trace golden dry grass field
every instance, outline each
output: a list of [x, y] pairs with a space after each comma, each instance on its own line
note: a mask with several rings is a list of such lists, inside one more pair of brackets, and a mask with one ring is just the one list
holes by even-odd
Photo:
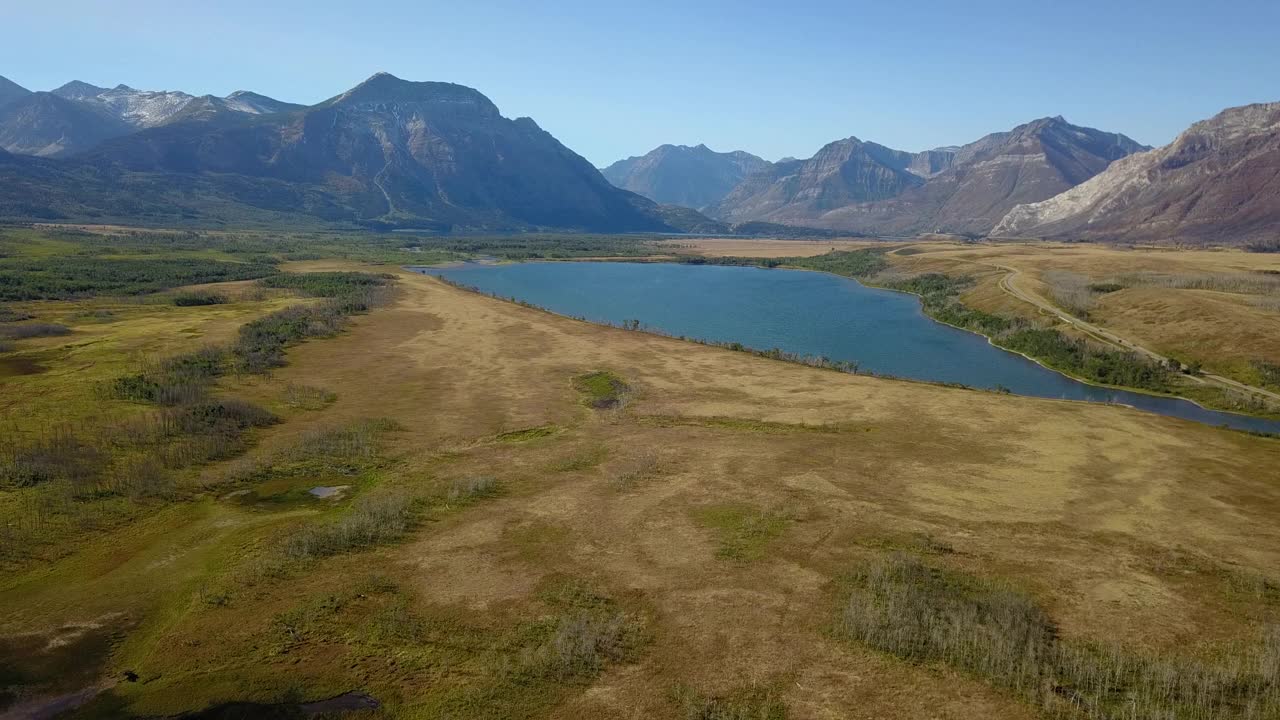
[[[726, 718], [1035, 718], [1042, 714], [1024, 695], [942, 661], [912, 662], [847, 639], [838, 629], [850, 576], [866, 564], [901, 552], [941, 570], [1001, 582], [1044, 608], [1064, 642], [1122, 648], [1125, 653], [1218, 661], [1280, 619], [1280, 441], [1115, 407], [1044, 400], [837, 373], [641, 333], [596, 326], [465, 292], [421, 275], [398, 270], [391, 303], [353, 319], [344, 333], [290, 347], [287, 365], [264, 376], [222, 378], [217, 393], [258, 403], [285, 421], [253, 432], [249, 455], [190, 473], [180, 499], [75, 538], [71, 550], [0, 578], [0, 667], [55, 697], [90, 687], [103, 692], [73, 711], [73, 717], [165, 716], [227, 702], [293, 703], [360, 691], [382, 705], [351, 717]], [[7, 424], [48, 417], [64, 402], [90, 419], [129, 410], [121, 401], [74, 401], [57, 393], [118, 373], [115, 356], [193, 350], [281, 300], [246, 298], [211, 308], [125, 308], [107, 325], [77, 320], [70, 306], [39, 306], [73, 326], [72, 337], [39, 340], [48, 372], [0, 379]], [[361, 500], [393, 492], [422, 508], [404, 534], [391, 542], [299, 559], [288, 552], [291, 540], [349, 515]], [[1061, 255], [1014, 247], [932, 247], [893, 260], [919, 270], [971, 262], [1017, 264], [1030, 275], [1061, 264], [1080, 272], [1112, 273], [1125, 252], [1064, 247]], [[280, 471], [292, 449], [369, 419], [386, 419], [361, 461]], [[1160, 311], [1118, 296], [1100, 320], [1136, 329]], [[1167, 263], [1241, 270], [1268, 258], [1206, 253]], [[600, 370], [626, 385], [619, 397], [593, 404], [581, 378]], [[297, 408], [286, 394], [300, 385], [332, 393], [331, 401]], [[1202, 311], [1210, 301], [1177, 289], [1159, 300]], [[368, 267], [317, 260], [286, 267], [295, 272]], [[334, 500], [306, 494], [315, 485], [348, 487]], [[745, 248], [706, 243], [703, 251], [742, 254]], [[587, 664], [556, 665], [557, 652]]]

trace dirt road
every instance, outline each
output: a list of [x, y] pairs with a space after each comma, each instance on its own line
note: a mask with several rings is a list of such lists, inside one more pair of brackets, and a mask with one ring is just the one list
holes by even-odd
[[[998, 282], [1001, 290], [1048, 313], [1069, 324], [1094, 339], [1124, 350], [1135, 352], [1162, 363], [1169, 363], [1170, 359], [1152, 350], [1068, 313], [1038, 295], [1019, 286], [1017, 282], [1022, 272], [1015, 267], [994, 263], [988, 265], [1007, 272]], [[1268, 398], [1280, 402], [1280, 394], [1252, 386], [1213, 373], [1202, 373], [1191, 377], [1198, 381]]]

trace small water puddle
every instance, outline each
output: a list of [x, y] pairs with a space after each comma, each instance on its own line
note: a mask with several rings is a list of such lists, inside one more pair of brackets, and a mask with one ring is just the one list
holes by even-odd
[[350, 485], [340, 485], [338, 486], [318, 486], [311, 489], [308, 492], [315, 497], [323, 499], [330, 499], [334, 500], [341, 499], [350, 488]]

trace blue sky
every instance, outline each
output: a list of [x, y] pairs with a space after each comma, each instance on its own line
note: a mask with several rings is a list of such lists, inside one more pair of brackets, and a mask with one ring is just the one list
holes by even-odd
[[0, 74], [32, 89], [50, 89], [69, 80], [219, 94], [247, 88], [289, 101], [311, 103], [333, 96], [382, 69], [407, 79], [455, 81], [482, 90], [510, 117], [527, 115], [598, 166], [666, 142], [748, 150], [770, 159], [788, 155], [807, 157], [828, 141], [853, 135], [910, 151], [965, 142], [1034, 118], [1062, 114], [1073, 122], [1125, 133], [1146, 144], [1164, 144], [1189, 124], [1231, 105], [1280, 100], [1280, 3], [1275, 0], [1054, 2], [892, 0], [876, 2], [562, 2], [556, 3], [407, 0], [364, 2], [233, 0], [194, 2], [183, 0], [6, 0]]

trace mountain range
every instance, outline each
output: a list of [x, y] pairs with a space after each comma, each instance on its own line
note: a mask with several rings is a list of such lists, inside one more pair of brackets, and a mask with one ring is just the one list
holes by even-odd
[[32, 92], [0, 77], [0, 148], [14, 153], [47, 157], [64, 157], [83, 152], [110, 138], [126, 135], [139, 130], [191, 119], [209, 120], [240, 115], [257, 115], [292, 111], [304, 107], [241, 90], [223, 98], [208, 95], [195, 96], [179, 91], [145, 91], [121, 85], [108, 89], [75, 80], [48, 92]]
[[1044, 201], [1014, 207], [995, 227], [992, 234], [1136, 242], [1239, 243], [1276, 240], [1280, 233], [1280, 102], [1231, 108], [1210, 119], [1196, 123], [1165, 147], [1119, 160], [1084, 183]]
[[639, 194], [662, 204], [670, 204], [700, 209], [720, 200], [747, 176], [769, 168], [773, 164], [745, 151], [716, 152], [701, 144], [693, 147], [665, 144], [642, 156], [632, 157], [618, 161], [601, 170], [604, 177], [616, 186]]
[[1059, 116], [1034, 121], [1005, 132], [993, 133], [967, 145], [915, 153], [900, 151], [852, 137], [827, 144], [810, 159], [781, 162], [749, 177], [706, 211], [713, 217], [732, 222], [757, 220], [870, 234], [896, 235], [935, 232], [981, 235], [987, 233], [1016, 205], [1047, 199], [1081, 183], [1106, 168], [1113, 161], [1148, 148], [1122, 135], [1072, 125]]
[[[102, 137], [88, 149], [70, 153], [71, 142], [52, 142], [62, 150], [26, 153], [53, 157], [36, 159], [13, 154], [0, 158], [0, 216], [65, 218], [145, 216], [158, 223], [175, 217], [233, 222], [242, 218], [292, 219], [439, 230], [513, 230], [551, 228], [599, 231], [723, 231], [724, 227], [691, 210], [665, 207], [609, 184], [594, 167], [527, 118], [506, 119], [485, 95], [464, 86], [435, 82], [409, 82], [381, 72], [347, 92], [311, 107], [290, 106], [243, 92], [224, 98], [198, 98], [178, 93], [141, 93], [124, 88], [106, 90], [75, 82], [52, 93], [34, 93], [0, 109], [5, 117], [22, 114], [35, 98], [57, 112], [27, 127], [58, 127], [49, 117], [88, 136], [89, 119], [101, 120]], [[18, 147], [35, 150], [55, 133]], [[76, 124], [62, 121], [74, 112]]]
[[1237, 243], [1274, 240], [1280, 230], [1280, 103], [1236, 107], [1193, 126], [1167, 146], [1154, 151], [1121, 134], [1073, 125], [1061, 117], [1042, 118], [964, 145], [910, 153], [852, 137], [830, 142], [810, 158], [769, 162], [747, 152], [669, 145], [598, 170], [528, 118], [506, 119], [489, 99], [473, 88], [441, 82], [409, 82], [381, 72], [348, 91], [309, 107], [243, 91], [224, 97], [71, 83], [49, 92], [31, 92], [0, 77], [0, 221], [61, 220], [162, 224], [327, 224], [456, 232], [546, 230], [905, 236], [922, 232], [1154, 242]]

